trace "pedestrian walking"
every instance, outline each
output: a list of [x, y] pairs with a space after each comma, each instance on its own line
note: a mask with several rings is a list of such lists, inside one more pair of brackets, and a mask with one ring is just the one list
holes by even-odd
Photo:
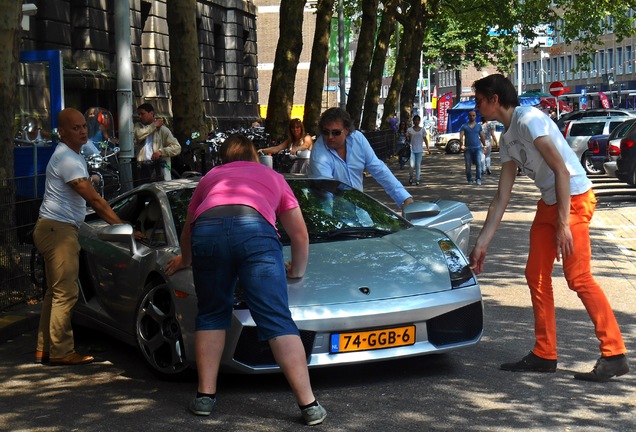
[[483, 149], [485, 145], [485, 137], [481, 125], [476, 122], [476, 111], [471, 111], [468, 113], [469, 121], [461, 126], [460, 131], [460, 138], [461, 148], [464, 153], [467, 184], [475, 184], [472, 175], [472, 165], [476, 165], [476, 181], [478, 185], [481, 185], [482, 178], [481, 159], [483, 153]]
[[413, 118], [413, 126], [408, 129], [407, 134], [408, 140], [410, 144], [409, 175], [409, 184], [412, 185], [415, 177], [415, 184], [420, 186], [421, 174], [421, 170], [422, 156], [425, 148], [430, 156], [430, 152], [429, 143], [426, 135], [426, 131], [420, 124], [421, 119], [419, 115], [415, 115]]

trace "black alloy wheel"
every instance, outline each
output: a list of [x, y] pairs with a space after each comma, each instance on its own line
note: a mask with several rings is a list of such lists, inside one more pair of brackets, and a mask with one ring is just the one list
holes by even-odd
[[166, 284], [150, 285], [146, 287], [145, 293], [137, 307], [135, 325], [137, 347], [148, 367], [159, 377], [165, 379], [175, 379], [180, 378], [189, 372], [189, 363], [186, 359], [180, 324], [176, 316], [175, 305], [169, 288]]

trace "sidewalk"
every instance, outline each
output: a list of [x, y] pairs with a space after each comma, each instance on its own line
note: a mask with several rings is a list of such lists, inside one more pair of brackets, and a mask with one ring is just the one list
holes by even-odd
[[27, 304], [17, 305], [4, 311], [0, 312], [0, 344], [8, 341], [24, 333], [37, 329], [39, 320], [41, 306], [40, 302], [33, 304]]

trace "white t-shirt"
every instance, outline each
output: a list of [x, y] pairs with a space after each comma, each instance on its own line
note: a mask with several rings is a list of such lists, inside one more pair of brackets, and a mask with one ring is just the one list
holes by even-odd
[[556, 148], [561, 155], [570, 174], [570, 195], [577, 195], [588, 191], [592, 185], [585, 172], [578, 158], [565, 139], [554, 121], [535, 107], [516, 107], [508, 130], [501, 135], [500, 146], [500, 159], [502, 163], [513, 161], [524, 170], [528, 177], [534, 180], [536, 186], [540, 189], [543, 200], [549, 205], [556, 204], [555, 178], [554, 174], [533, 143], [536, 139], [543, 136], [549, 136], [555, 144]]
[[144, 150], [144, 160], [146, 161], [150, 161], [152, 160], [152, 156], [154, 152], [153, 147], [153, 142], [154, 134], [151, 134], [146, 137], [145, 141]]
[[45, 190], [39, 214], [43, 218], [74, 224], [79, 227], [84, 220], [86, 213], [86, 202], [83, 197], [69, 186], [67, 182], [80, 178], [89, 178], [86, 162], [82, 156], [71, 149], [65, 143], [59, 142], [47, 165]]
[[423, 151], [424, 133], [425, 135], [426, 131], [422, 126], [419, 131], [415, 131], [411, 126], [407, 131], [410, 137], [410, 141], [411, 151], [414, 153], [422, 153]]

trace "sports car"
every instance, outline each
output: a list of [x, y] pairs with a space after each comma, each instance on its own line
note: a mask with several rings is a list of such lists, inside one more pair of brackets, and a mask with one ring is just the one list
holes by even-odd
[[[445, 200], [429, 203], [414, 203], [407, 207], [404, 218], [368, 195], [336, 181], [289, 177], [288, 181], [299, 201], [310, 236], [310, 254], [307, 272], [301, 280], [288, 280], [289, 306], [300, 332], [310, 368], [377, 361], [449, 351], [477, 344], [483, 332], [483, 308], [480, 287], [458, 242], [466, 242], [472, 216], [463, 204]], [[179, 238], [197, 179], [181, 179], [143, 185], [111, 201], [112, 208], [127, 224], [110, 226], [91, 212], [80, 230], [81, 255], [80, 298], [74, 311], [74, 322], [101, 330], [137, 347], [145, 363], [160, 377], [174, 378], [196, 367], [194, 352], [194, 326], [197, 304], [191, 269], [184, 269], [169, 277], [163, 272], [167, 261], [180, 253]], [[254, 322], [244, 302], [239, 280], [236, 289], [232, 327], [228, 330], [222, 364], [223, 371], [242, 373], [262, 373], [279, 371], [268, 345], [257, 340]], [[286, 260], [290, 259], [288, 235], [278, 226]]]

